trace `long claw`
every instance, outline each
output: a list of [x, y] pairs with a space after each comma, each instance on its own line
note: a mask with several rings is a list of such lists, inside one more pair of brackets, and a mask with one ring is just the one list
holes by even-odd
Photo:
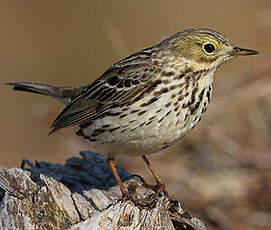
[[153, 195], [158, 196], [162, 193], [167, 197], [169, 197], [168, 193], [164, 184], [162, 183], [157, 183], [157, 185], [153, 185], [146, 183], [143, 184], [144, 187], [152, 189], [155, 193], [155, 194]]
[[130, 193], [126, 193], [124, 194], [123, 195], [122, 200], [124, 201], [128, 201], [128, 200], [132, 202], [137, 206], [142, 207], [148, 207], [152, 208], [156, 203], [157, 200], [156, 197], [150, 197], [142, 198], [138, 199], [133, 197]]

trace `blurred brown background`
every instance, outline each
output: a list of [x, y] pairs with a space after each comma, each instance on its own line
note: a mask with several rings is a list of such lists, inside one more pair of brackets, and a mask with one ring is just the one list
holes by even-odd
[[[4, 83], [8, 81], [37, 81], [61, 85], [80, 85], [89, 83], [96, 78], [113, 63], [138, 50], [149, 46], [178, 31], [194, 27], [208, 27], [228, 35], [235, 44], [241, 47], [259, 50], [261, 54], [257, 56], [240, 58], [234, 60], [220, 68], [216, 75], [215, 94], [208, 111], [200, 125], [181, 141], [162, 153], [149, 157], [166, 183], [170, 194], [184, 204], [184, 208], [205, 221], [209, 229], [257, 229], [271, 229], [271, 91], [271, 48], [270, 44], [271, 34], [271, 0], [256, 1], [252, 0], [242, 1], [231, 0], [220, 2], [213, 0], [207, 1], [153, 0], [122, 1], [118, 0], [110, 1], [101, 0], [93, 1], [52, 0], [42, 1], [31, 0], [25, 1], [0, 1], [0, 89], [1, 106], [0, 133], [0, 167], [18, 167], [23, 157], [33, 161], [50, 161], [62, 163], [69, 157], [78, 156], [78, 151], [88, 149], [86, 144], [73, 135], [75, 129], [71, 128], [62, 130], [48, 137], [49, 125], [64, 106], [57, 102], [42, 96], [12, 91]], [[117, 163], [132, 173], [139, 174], [150, 180], [149, 173], [139, 158], [134, 158], [132, 162], [127, 158], [120, 158]]]

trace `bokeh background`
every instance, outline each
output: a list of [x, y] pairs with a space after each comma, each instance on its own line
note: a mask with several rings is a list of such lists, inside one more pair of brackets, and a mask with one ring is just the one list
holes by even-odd
[[[89, 1], [56, 0], [39, 1], [35, 0], [21, 1], [0, 1], [0, 99], [1, 104], [0, 127], [0, 167], [18, 167], [23, 157], [33, 161], [48, 161], [64, 163], [67, 158], [78, 155], [78, 151], [88, 149], [87, 145], [73, 134], [76, 129], [68, 128], [48, 137], [49, 125], [63, 108], [61, 104], [43, 96], [11, 91], [4, 83], [10, 81], [37, 81], [60, 85], [84, 85], [95, 79], [113, 63], [138, 50], [149, 46], [178, 31], [194, 27], [207, 27], [225, 33], [237, 46], [259, 50], [261, 54], [256, 56], [238, 58], [222, 66], [216, 74], [215, 93], [213, 100], [202, 122], [188, 135], [181, 141], [163, 152], [149, 157], [155, 168], [157, 168], [171, 195], [182, 202], [185, 209], [202, 219], [210, 230], [253, 230], [271, 229], [271, 69], [271, 0], [256, 1], [252, 0], [241, 1], [229, 0], [221, 2], [213, 0], [206, 1], [154, 0], [145, 1], [141, 0], [127, 1], [122, 0], [107, 1], [103, 0]], [[118, 158], [118, 164], [132, 173], [139, 174], [152, 183], [152, 178], [140, 158]]]

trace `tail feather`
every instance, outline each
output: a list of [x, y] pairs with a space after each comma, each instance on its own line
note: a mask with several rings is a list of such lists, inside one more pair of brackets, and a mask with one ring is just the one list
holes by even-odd
[[85, 87], [64, 87], [49, 85], [49, 84], [30, 82], [8, 82], [7, 85], [9, 85], [13, 86], [13, 90], [23, 91], [45, 95], [52, 97], [60, 101], [65, 104], [69, 104], [76, 95], [81, 92], [84, 88]]
[[[67, 105], [72, 103], [76, 100], [75, 98], [88, 86], [72, 87], [65, 87], [55, 86], [47, 84], [42, 83], [26, 82], [9, 82], [5, 84], [12, 86], [14, 91], [15, 90], [22, 91], [40, 94], [52, 97], [53, 98], [58, 100]], [[61, 124], [57, 124], [53, 123], [49, 135], [55, 132], [59, 129], [63, 127], [66, 127]]]

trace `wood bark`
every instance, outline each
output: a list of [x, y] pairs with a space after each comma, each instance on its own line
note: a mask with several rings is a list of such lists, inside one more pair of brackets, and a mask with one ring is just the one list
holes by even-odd
[[[164, 196], [158, 197], [153, 205], [144, 207], [139, 207], [128, 201], [122, 201], [120, 191], [118, 186], [105, 159], [100, 155], [89, 152], [80, 152], [82, 158], [72, 158], [67, 160], [65, 165], [43, 162], [37, 162], [34, 164], [25, 159], [22, 168], [0, 169], [0, 229], [8, 230], [11, 229], [38, 229], [42, 230], [55, 229], [68, 229], [72, 230], [95, 229], [119, 229], [124, 230], [133, 229], [137, 230], [141, 229], [190, 230], [207, 230], [200, 220], [192, 216], [183, 210], [179, 202], [168, 198]], [[117, 168], [122, 180], [132, 194], [138, 198], [150, 196], [154, 193], [151, 189], [144, 188], [141, 177], [132, 176], [123, 169]]]

